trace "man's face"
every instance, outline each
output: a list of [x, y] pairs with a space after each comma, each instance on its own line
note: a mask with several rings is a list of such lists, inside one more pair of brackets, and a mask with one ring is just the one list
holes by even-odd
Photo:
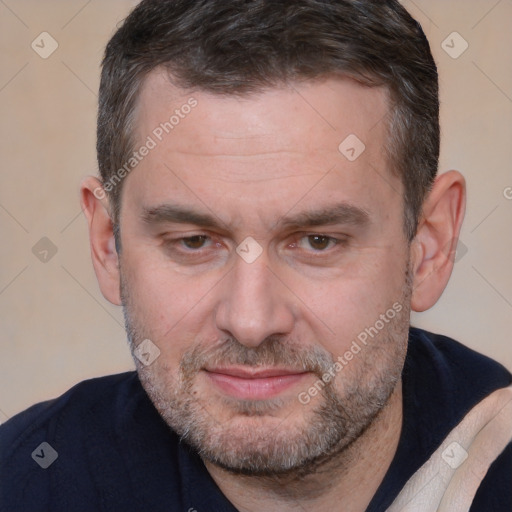
[[[407, 277], [410, 250], [404, 236], [402, 186], [387, 166], [385, 120], [388, 99], [383, 89], [363, 87], [350, 80], [330, 79], [268, 90], [242, 98], [181, 90], [172, 86], [163, 72], [152, 72], [141, 91], [134, 127], [137, 148], [146, 143], [149, 135], [156, 144], [124, 181], [120, 222], [122, 249], [120, 257], [123, 304], [132, 349], [147, 338], [161, 350], [158, 358], [146, 367], [136, 359], [142, 383], [163, 418], [207, 459], [231, 470], [253, 474], [277, 474], [311, 465], [342, 450], [370, 425], [391, 395], [400, 376], [405, 354], [409, 320], [410, 288]], [[169, 133], [156, 129], [177, 111], [181, 114]]]

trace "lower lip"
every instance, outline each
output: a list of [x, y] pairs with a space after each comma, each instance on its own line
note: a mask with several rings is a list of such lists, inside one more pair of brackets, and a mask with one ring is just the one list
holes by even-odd
[[225, 393], [238, 399], [253, 400], [263, 400], [275, 397], [287, 390], [304, 379], [307, 373], [284, 375], [261, 378], [243, 378], [230, 375], [206, 371], [206, 373], [213, 383]]

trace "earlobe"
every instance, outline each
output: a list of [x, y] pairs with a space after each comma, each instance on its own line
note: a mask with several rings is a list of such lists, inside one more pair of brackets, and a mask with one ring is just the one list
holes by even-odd
[[88, 223], [92, 261], [99, 285], [104, 297], [112, 303], [117, 305], [121, 305], [120, 288], [119, 261], [115, 243], [112, 223], [110, 215], [108, 199], [98, 179], [94, 177], [87, 177], [82, 182], [80, 187], [81, 205]]
[[465, 210], [465, 179], [458, 171], [450, 171], [437, 178], [431, 191], [424, 203], [423, 213], [419, 223], [416, 235], [411, 246], [411, 256], [413, 275], [413, 290], [411, 306], [414, 311], [420, 312], [428, 309], [436, 303], [446, 286], [453, 269], [455, 252]]

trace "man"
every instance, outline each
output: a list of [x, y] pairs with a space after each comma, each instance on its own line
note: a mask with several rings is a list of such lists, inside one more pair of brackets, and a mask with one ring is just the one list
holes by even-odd
[[34, 406], [1, 427], [1, 510], [335, 511], [434, 510], [510, 511], [511, 506], [512, 453], [509, 424], [511, 374], [499, 364], [445, 337], [409, 327], [410, 311], [423, 311], [435, 305], [449, 279], [465, 206], [465, 179], [455, 170], [436, 177], [439, 149], [437, 70], [421, 28], [396, 1], [147, 0], [138, 5], [108, 43], [103, 64], [98, 119], [98, 159], [101, 178], [87, 177], [81, 188], [82, 205], [88, 221], [93, 264], [104, 297], [124, 308], [127, 332], [137, 371], [80, 383], [60, 398]]

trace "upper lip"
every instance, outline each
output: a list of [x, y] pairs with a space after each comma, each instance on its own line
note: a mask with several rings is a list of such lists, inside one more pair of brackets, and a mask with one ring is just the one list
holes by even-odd
[[204, 368], [208, 372], [221, 374], [247, 379], [253, 379], [302, 374], [300, 373], [306, 373], [306, 371], [302, 370], [282, 368], [266, 368], [268, 369], [260, 368], [236, 367], [217, 367], [215, 368]]

